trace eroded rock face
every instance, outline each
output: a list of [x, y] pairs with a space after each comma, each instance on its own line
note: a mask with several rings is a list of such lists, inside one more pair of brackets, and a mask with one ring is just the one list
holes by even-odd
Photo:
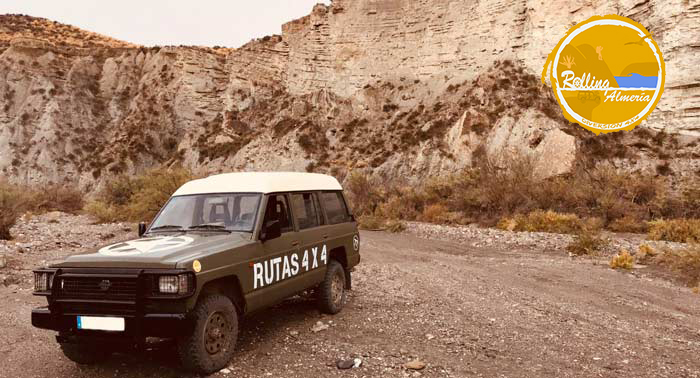
[[[688, 2], [602, 2], [583, 5], [573, 1], [551, 4], [494, 1], [474, 2], [440, 0], [335, 0], [331, 6], [316, 5], [310, 15], [283, 25], [283, 34], [256, 40], [236, 50], [187, 47], [142, 48], [104, 37], [92, 37], [93, 43], [83, 43], [75, 30], [0, 17], [0, 172], [12, 181], [25, 183], [72, 180], [89, 189], [105, 178], [121, 172], [135, 173], [160, 164], [182, 164], [200, 173], [239, 170], [309, 170], [339, 174], [350, 169], [367, 169], [386, 177], [422, 177], [452, 172], [474, 164], [485, 149], [491, 158], [515, 148], [537, 161], [537, 174], [544, 177], [567, 172], [586, 137], [563, 119], [549, 89], [538, 81], [544, 59], [570, 24], [597, 14], [618, 13], [642, 23], [650, 29], [664, 54], [668, 73], [665, 91], [657, 109], [643, 127], [664, 131], [679, 138], [672, 161], [697, 161], [699, 79], [692, 69], [697, 58], [700, 8]], [[666, 153], [646, 148], [631, 153], [636, 163], [670, 158]]]

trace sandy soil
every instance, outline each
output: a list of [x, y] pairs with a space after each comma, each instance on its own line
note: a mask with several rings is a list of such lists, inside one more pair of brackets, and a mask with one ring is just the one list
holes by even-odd
[[[438, 232], [420, 233], [410, 229], [407, 233], [362, 232], [362, 262], [353, 274], [354, 289], [344, 310], [336, 316], [321, 316], [312, 301], [296, 297], [245, 320], [236, 353], [228, 371], [214, 374], [218, 377], [409, 377], [700, 377], [700, 297], [688, 289], [637, 270], [630, 273], [615, 272], [596, 260], [573, 259], [560, 249], [542, 244], [526, 245], [473, 242]], [[0, 285], [3, 306], [0, 310], [0, 377], [188, 377], [179, 366], [171, 344], [165, 341], [142, 353], [114, 355], [104, 366], [78, 367], [61, 354], [52, 332], [35, 329], [30, 325], [30, 308], [43, 304], [43, 298], [31, 296], [31, 265], [99, 244], [131, 236], [128, 225], [91, 226], [86, 220], [69, 217], [50, 222], [39, 219], [32, 230], [22, 232], [24, 240], [30, 240], [33, 231], [44, 235], [69, 223], [70, 232], [59, 232], [61, 240], [75, 238], [73, 248], [52, 249], [34, 245], [21, 254], [10, 256], [8, 267], [0, 270], [9, 285]], [[361, 367], [340, 371], [335, 366], [336, 359], [358, 357], [363, 361]], [[419, 371], [405, 369], [405, 364], [417, 358], [427, 366]], [[316, 333], [311, 330], [318, 320], [331, 327]]]

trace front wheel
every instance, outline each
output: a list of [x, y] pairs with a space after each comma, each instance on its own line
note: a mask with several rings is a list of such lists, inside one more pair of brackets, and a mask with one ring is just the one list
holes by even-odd
[[188, 369], [197, 373], [210, 374], [226, 367], [233, 355], [238, 333], [238, 318], [236, 310], [230, 299], [224, 296], [216, 294], [201, 298], [192, 313], [193, 329], [192, 334], [178, 340], [178, 352], [183, 365]]
[[320, 285], [318, 291], [318, 302], [320, 310], [325, 313], [332, 314], [336, 314], [341, 311], [346, 300], [345, 283], [345, 270], [341, 264], [335, 260], [330, 260], [328, 264], [324, 281]]

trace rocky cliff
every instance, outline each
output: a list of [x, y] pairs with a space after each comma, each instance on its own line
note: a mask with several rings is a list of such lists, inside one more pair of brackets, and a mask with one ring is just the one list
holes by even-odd
[[[284, 24], [282, 35], [262, 38], [235, 50], [194, 47], [140, 47], [48, 21], [24, 16], [0, 16], [0, 170], [3, 176], [18, 183], [73, 181], [88, 189], [104, 178], [122, 172], [134, 173], [159, 164], [182, 164], [202, 173], [238, 170], [311, 170], [341, 175], [351, 169], [368, 168], [385, 177], [422, 177], [454, 171], [488, 155], [497, 159], [515, 150], [534, 159], [537, 173], [544, 177], [565, 172], [576, 159], [607, 159], [631, 168], [667, 167], [659, 173], [691, 176], [700, 171], [698, 142], [700, 135], [700, 75], [693, 69], [700, 50], [700, 3], [687, 1], [593, 2], [585, 5], [572, 1], [549, 3], [489, 1], [475, 2], [440, 0], [335, 0], [331, 6], [317, 5], [307, 17]], [[564, 120], [548, 89], [538, 79], [547, 54], [570, 25], [595, 14], [620, 13], [646, 25], [663, 51], [668, 71], [664, 96], [649, 120], [634, 132], [595, 137]]]

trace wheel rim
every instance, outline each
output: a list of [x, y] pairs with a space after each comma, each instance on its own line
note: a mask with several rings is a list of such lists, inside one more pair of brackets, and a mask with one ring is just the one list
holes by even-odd
[[332, 300], [335, 305], [338, 305], [342, 304], [344, 293], [344, 278], [342, 272], [338, 272], [338, 273], [334, 275], [331, 284], [331, 294]]
[[209, 354], [214, 355], [226, 350], [228, 345], [228, 341], [227, 337], [228, 331], [228, 322], [223, 314], [219, 312], [214, 312], [209, 317], [206, 324], [204, 334], [205, 332], [205, 348]]

